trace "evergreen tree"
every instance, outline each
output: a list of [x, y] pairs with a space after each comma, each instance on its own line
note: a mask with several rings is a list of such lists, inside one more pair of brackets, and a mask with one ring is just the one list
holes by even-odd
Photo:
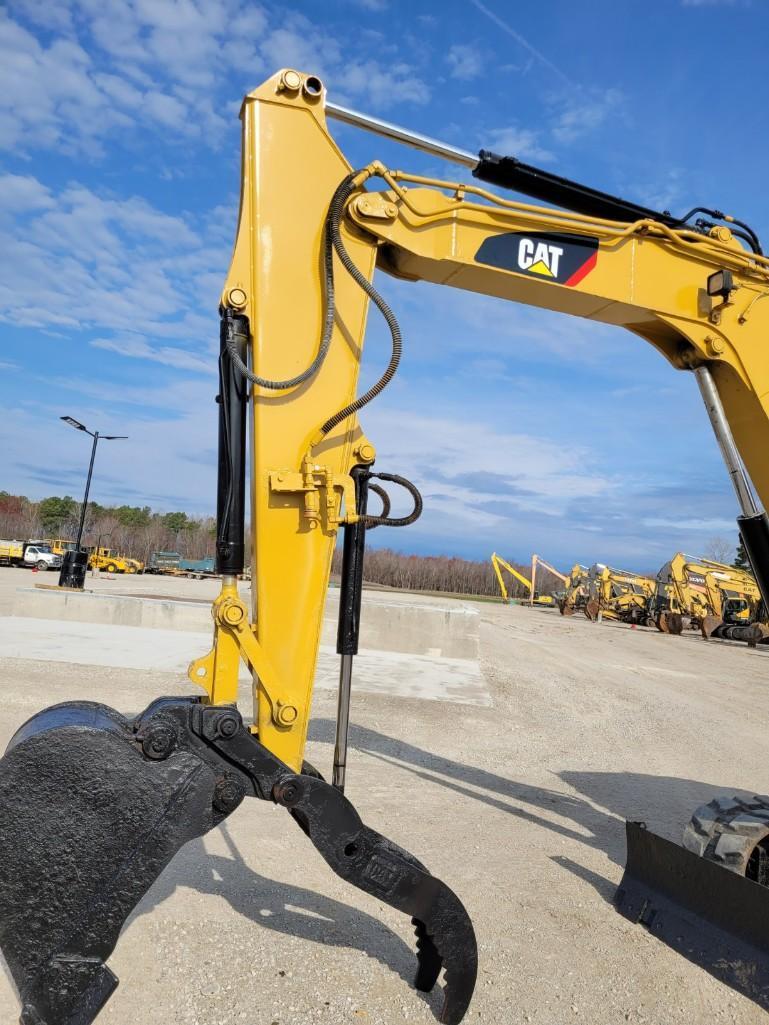
[[735, 568], [751, 571], [751, 566], [748, 558], [747, 553], [741, 538], [736, 550], [735, 558], [732, 564]]

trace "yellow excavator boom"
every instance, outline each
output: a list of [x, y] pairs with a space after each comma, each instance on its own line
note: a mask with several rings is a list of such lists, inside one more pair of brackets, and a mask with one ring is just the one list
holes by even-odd
[[[525, 587], [528, 594], [529, 603], [550, 606], [555, 604], [554, 599], [548, 595], [541, 595], [535, 590], [533, 582], [534, 572], [531, 580], [526, 577], [512, 565], [496, 553], [492, 553], [491, 561], [498, 583], [503, 601], [507, 603], [510, 600], [502, 571], [505, 570]], [[532, 564], [533, 571], [536, 564], [534, 560], [538, 557], [534, 556]]]

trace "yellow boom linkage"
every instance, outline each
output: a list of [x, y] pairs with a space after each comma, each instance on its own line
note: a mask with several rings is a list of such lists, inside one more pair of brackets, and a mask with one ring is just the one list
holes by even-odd
[[[410, 518], [370, 517], [364, 503], [375, 452], [357, 416], [394, 375], [402, 346], [396, 319], [371, 284], [376, 269], [404, 280], [434, 282], [626, 328], [655, 347], [674, 369], [693, 371], [740, 502], [740, 529], [765, 601], [769, 595], [769, 522], [753, 496], [745, 466], [762, 503], [769, 501], [769, 290], [769, 264], [750, 228], [715, 211], [692, 225], [489, 153], [476, 156], [328, 104], [319, 78], [289, 69], [279, 72], [246, 97], [242, 108], [243, 142], [240, 213], [231, 265], [221, 294], [220, 423], [217, 563], [223, 586], [213, 605], [214, 647], [189, 668], [204, 698], [159, 698], [133, 720], [103, 705], [75, 701], [43, 710], [17, 732], [0, 764], [0, 944], [24, 1005], [24, 1021], [53, 1025], [90, 1025], [118, 982], [105, 963], [131, 910], [183, 844], [215, 827], [248, 796], [285, 806], [330, 867], [345, 880], [411, 917], [417, 934], [417, 989], [431, 990], [445, 968], [444, 1025], [458, 1025], [467, 1012], [476, 976], [476, 944], [469, 918], [459, 899], [412, 855], [365, 825], [342, 792], [351, 665], [357, 642], [364, 530], [374, 524], [403, 525], [417, 516], [422, 501], [409, 481], [378, 472], [411, 491], [415, 505]], [[628, 862], [616, 905], [632, 921], [654, 922], [654, 933], [761, 1001], [769, 988], [769, 965], [754, 935], [740, 936], [740, 922], [769, 920], [768, 892], [711, 861], [667, 841], [636, 823], [627, 823]], [[303, 762], [330, 562], [340, 526], [346, 535], [340, 625], [340, 697], [333, 786]], [[376, 159], [353, 171], [328, 130], [327, 114], [457, 161], [482, 180], [544, 198], [554, 207], [509, 200], [477, 185], [439, 180], [389, 168]], [[393, 334], [391, 363], [378, 383], [356, 399], [369, 299], [378, 307]], [[253, 605], [247, 608], [236, 587], [243, 551], [246, 409], [249, 413]], [[254, 722], [245, 723], [237, 707], [239, 666], [244, 662], [253, 676]], [[710, 898], [729, 883], [717, 921], [710, 922]]]
[[[375, 266], [405, 280], [427, 280], [625, 327], [651, 343], [677, 369], [704, 369], [714, 384], [739, 449], [760, 497], [769, 496], [769, 461], [762, 457], [769, 440], [769, 360], [763, 340], [769, 332], [769, 304], [758, 301], [769, 292], [769, 260], [746, 250], [724, 225], [704, 234], [647, 220], [628, 225], [506, 200], [479, 187], [410, 175], [374, 161], [359, 171], [339, 224], [343, 244], [361, 275], [371, 282]], [[374, 449], [353, 415], [322, 436], [320, 425], [354, 397], [362, 351], [367, 307], [366, 293], [338, 265], [334, 279], [337, 319], [326, 359], [308, 385], [288, 393], [253, 389], [254, 610], [251, 626], [233, 628], [222, 613], [222, 603], [232, 610], [233, 594], [225, 595], [216, 607], [217, 642], [230, 652], [218, 671], [200, 677], [201, 662], [192, 664], [191, 679], [206, 686], [210, 700], [229, 704], [236, 696], [237, 650], [255, 669], [256, 728], [263, 743], [296, 769], [302, 761], [325, 593], [337, 528], [356, 511], [350, 500], [340, 517], [341, 494], [352, 495], [351, 467], [373, 461]], [[328, 132], [322, 91], [314, 77], [281, 72], [246, 97], [243, 107], [243, 155], [240, 221], [221, 303], [247, 315], [250, 326], [253, 368], [268, 378], [289, 377], [313, 361], [322, 329], [321, 240], [331, 197], [351, 168]], [[709, 276], [728, 270], [733, 286], [719, 303], [707, 294]]]

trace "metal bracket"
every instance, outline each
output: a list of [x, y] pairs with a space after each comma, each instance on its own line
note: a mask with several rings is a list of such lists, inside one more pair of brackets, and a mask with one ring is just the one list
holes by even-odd
[[387, 201], [376, 193], [366, 193], [355, 198], [352, 204], [356, 213], [364, 217], [375, 219], [393, 221], [397, 216], [398, 211], [395, 203]]
[[215, 601], [212, 610], [215, 625], [213, 647], [209, 653], [191, 663], [188, 670], [188, 678], [207, 692], [209, 703], [218, 705], [235, 704], [237, 700], [239, 663], [241, 658], [258, 679], [259, 692], [269, 703], [273, 722], [276, 726], [291, 730], [299, 721], [299, 711], [291, 701], [284, 700], [279, 677], [263, 648], [259, 645], [248, 617], [247, 607], [238, 595], [223, 592]]
[[[277, 470], [269, 472], [269, 483], [271, 491], [278, 493], [304, 494], [302, 516], [309, 529], [316, 529], [321, 523], [321, 490], [325, 491], [325, 522], [327, 530], [336, 531], [340, 525], [356, 523], [359, 518], [356, 509], [354, 481], [349, 474], [337, 474], [327, 466], [315, 463], [308, 458], [304, 458], [301, 471]], [[340, 507], [340, 494], [344, 500], [345, 514], [341, 517], [338, 511]]]

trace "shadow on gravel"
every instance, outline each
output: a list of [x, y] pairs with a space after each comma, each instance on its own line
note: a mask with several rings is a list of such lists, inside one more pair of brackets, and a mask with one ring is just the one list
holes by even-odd
[[[647, 821], [651, 828], [674, 842], [680, 842], [684, 827], [696, 807], [724, 794], [750, 797], [754, 793], [726, 785], [718, 786], [689, 779], [636, 773], [585, 772], [563, 771], [556, 777], [582, 795], [578, 796], [524, 783], [432, 753], [365, 727], [351, 724], [349, 738], [352, 747], [412, 773], [421, 779], [540, 826], [559, 835], [603, 851], [618, 865], [625, 866], [625, 819]], [[334, 744], [334, 722], [328, 718], [311, 722], [309, 737], [315, 741]]]
[[[417, 967], [416, 952], [380, 921], [364, 912], [311, 890], [275, 881], [257, 873], [246, 864], [225, 822], [218, 827], [229, 852], [229, 857], [208, 853], [201, 839], [192, 841], [184, 847], [165, 870], [129, 918], [127, 925], [137, 918], [150, 913], [182, 886], [226, 900], [236, 912], [260, 927], [324, 945], [360, 950], [394, 972], [412, 987]], [[444, 996], [441, 987], [437, 987], [430, 993], [418, 993], [438, 1016]], [[305, 853], [299, 843], [299, 856], [320, 857], [308, 842]]]

